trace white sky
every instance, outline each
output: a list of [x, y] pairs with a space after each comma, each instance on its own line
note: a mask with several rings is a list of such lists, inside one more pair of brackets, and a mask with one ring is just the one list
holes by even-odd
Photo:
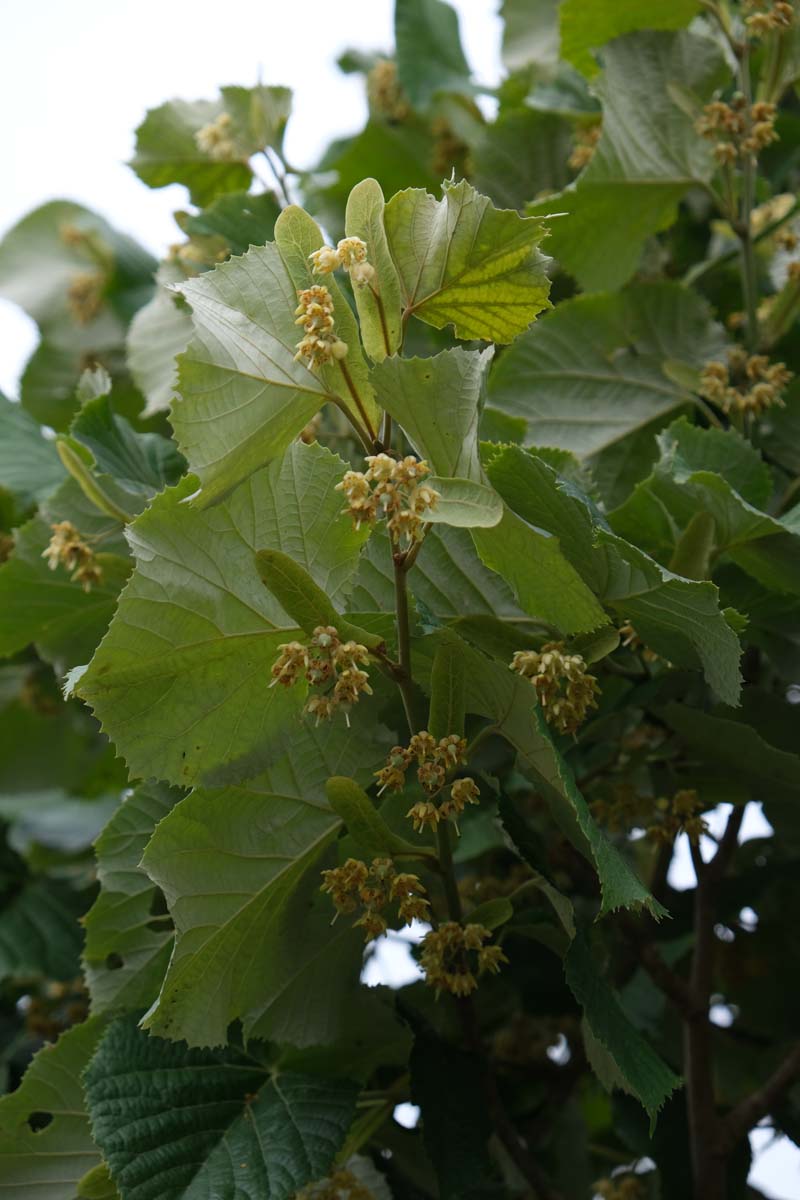
[[[125, 164], [134, 150], [133, 132], [147, 109], [173, 97], [193, 99], [214, 97], [221, 84], [283, 84], [294, 89], [294, 107], [286, 138], [287, 158], [298, 166], [312, 165], [330, 138], [359, 130], [367, 113], [361, 77], [341, 75], [334, 61], [348, 47], [389, 50], [393, 43], [393, 0], [226, 0], [206, 6], [195, 0], [0, 0], [3, 22], [3, 62], [0, 74], [0, 160], [6, 167], [0, 194], [0, 236], [32, 208], [54, 198], [73, 199], [96, 209], [120, 230], [130, 233], [158, 257], [177, 236], [171, 212], [188, 204], [185, 189], [177, 185], [155, 191], [142, 184]], [[501, 76], [499, 0], [449, 0], [460, 16], [462, 41], [476, 79], [489, 85]], [[16, 396], [19, 375], [37, 340], [32, 323], [12, 305], [0, 299], [0, 391]], [[773, 1200], [797, 1200], [800, 1195], [800, 1154], [785, 1140], [761, 1153], [751, 1179]], [[381, 970], [399, 982], [405, 950], [399, 958], [390, 954]], [[755, 1136], [759, 1149], [770, 1139], [761, 1129]], [[379, 982], [374, 967], [369, 982]]]

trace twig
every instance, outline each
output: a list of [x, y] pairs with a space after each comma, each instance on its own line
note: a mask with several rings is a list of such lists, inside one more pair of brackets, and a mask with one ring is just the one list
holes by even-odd
[[720, 1149], [723, 1153], [730, 1153], [738, 1142], [745, 1137], [758, 1124], [761, 1119], [771, 1113], [774, 1106], [791, 1086], [800, 1078], [800, 1042], [798, 1042], [765, 1083], [737, 1105], [721, 1122]]

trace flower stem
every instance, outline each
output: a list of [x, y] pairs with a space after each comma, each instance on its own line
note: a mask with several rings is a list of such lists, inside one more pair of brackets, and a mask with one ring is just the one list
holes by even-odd
[[399, 670], [395, 676], [400, 692], [410, 732], [412, 735], [416, 732], [413, 714], [413, 693], [411, 669], [410, 636], [410, 627], [405, 558], [394, 544], [392, 550], [394, 573], [396, 622], [398, 647]]
[[[751, 352], [756, 349], [758, 342], [757, 293], [757, 278], [751, 219], [755, 196], [756, 156], [747, 152], [742, 161], [742, 187], [740, 217], [736, 231], [740, 239], [742, 288], [746, 317], [746, 343]], [[739, 56], [739, 73], [740, 87], [749, 113], [752, 102], [750, 71], [749, 46], [746, 41]]]
[[362, 420], [365, 427], [369, 434], [370, 439], [374, 446], [376, 439], [376, 433], [372, 425], [346, 363], [345, 359], [339, 359], [338, 363], [348, 389]]

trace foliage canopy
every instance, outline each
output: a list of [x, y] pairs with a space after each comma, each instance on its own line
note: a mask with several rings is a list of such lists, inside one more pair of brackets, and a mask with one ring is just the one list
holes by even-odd
[[[798, 107], [800, 16], [790, 2], [504, 0], [506, 79], [491, 93], [473, 79], [445, 0], [397, 0], [394, 55], [345, 53], [341, 69], [363, 75], [370, 108], [364, 130], [333, 143], [313, 168], [294, 169], [283, 146], [293, 98], [282, 86], [222, 86], [218, 98], [170, 100], [145, 115], [131, 166], [147, 186], [185, 185], [178, 240], [160, 264], [94, 212], [61, 199], [30, 213], [0, 243], [0, 292], [34, 317], [41, 335], [15, 401], [0, 397], [1, 1006], [7, 1093], [0, 1101], [0, 1189], [42, 1200], [591, 1200], [750, 1197], [748, 1132], [762, 1120], [800, 1140], [800, 1058], [795, 1017], [800, 948], [787, 915], [800, 901], [800, 502]], [[413, 930], [413, 982], [367, 987], [371, 955], [406, 926]], [[739, 844], [742, 821], [761, 804], [772, 832]], [[681, 891], [674, 867], [690, 855], [696, 886]], [[413, 1128], [394, 1119], [409, 1102], [420, 1110]]]

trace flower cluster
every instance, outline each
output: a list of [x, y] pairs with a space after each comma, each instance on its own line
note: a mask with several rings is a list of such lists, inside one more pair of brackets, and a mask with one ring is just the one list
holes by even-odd
[[428, 920], [430, 905], [425, 896], [425, 889], [418, 876], [408, 873], [397, 873], [391, 858], [375, 858], [370, 866], [360, 860], [349, 858], [342, 866], [323, 871], [321, 890], [330, 895], [338, 914], [351, 914], [361, 908], [362, 912], [355, 925], [364, 929], [366, 941], [382, 936], [389, 927], [383, 911], [388, 907], [396, 903], [399, 918], [409, 925], [415, 920]]
[[379, 59], [367, 75], [367, 90], [369, 106], [391, 123], [400, 123], [410, 116], [412, 110], [405, 92], [399, 83], [396, 62], [388, 59]]
[[497, 973], [508, 960], [499, 945], [483, 945], [490, 936], [490, 931], [480, 924], [463, 925], [450, 921], [429, 932], [422, 943], [420, 962], [425, 974], [425, 982], [440, 992], [445, 990], [458, 997], [468, 996], [477, 986], [477, 977], [487, 972]]
[[295, 1194], [295, 1200], [374, 1200], [374, 1194], [370, 1189], [360, 1182], [352, 1172], [346, 1168], [338, 1168], [327, 1178], [308, 1185]]
[[345, 358], [348, 352], [347, 344], [340, 340], [335, 332], [333, 315], [334, 305], [328, 288], [320, 285], [298, 291], [298, 305], [295, 311], [295, 324], [303, 327], [304, 335], [296, 347], [295, 361], [307, 358], [312, 369], [318, 365]]
[[350, 515], [357, 530], [363, 524], [372, 524], [380, 517], [385, 518], [392, 539], [404, 549], [421, 540], [424, 534], [424, 513], [436, 507], [440, 494], [423, 481], [429, 473], [428, 463], [411, 455], [399, 460], [384, 453], [365, 458], [367, 472], [347, 471], [335, 490], [342, 490], [349, 506], [344, 511]]
[[272, 679], [271, 687], [276, 685], [293, 686], [302, 675], [314, 690], [307, 700], [304, 711], [321, 719], [330, 719], [338, 709], [343, 709], [349, 726], [349, 709], [359, 700], [361, 693], [372, 694], [367, 672], [360, 668], [368, 662], [369, 655], [366, 647], [354, 641], [341, 642], [336, 627], [317, 626], [314, 630], [308, 646], [296, 641], [279, 645], [279, 655], [271, 669]]
[[586, 672], [586, 665], [582, 656], [564, 654], [564, 642], [552, 642], [544, 645], [540, 651], [516, 651], [509, 668], [530, 681], [536, 690], [546, 721], [562, 733], [574, 733], [585, 719], [589, 708], [597, 707], [596, 695], [600, 692], [596, 678]]
[[624, 1174], [603, 1178], [593, 1183], [594, 1194], [605, 1200], [643, 1200], [644, 1193], [642, 1181], [635, 1175], [629, 1172]]
[[620, 627], [618, 631], [620, 639], [620, 644], [634, 652], [641, 652], [643, 660], [650, 662], [656, 662], [660, 656], [654, 651], [646, 646], [643, 640], [631, 622], [627, 619]]
[[201, 152], [206, 154], [215, 161], [222, 162], [230, 162], [240, 160], [242, 156], [232, 135], [232, 119], [229, 113], [223, 112], [212, 122], [198, 130], [194, 135], [196, 145]]
[[766, 5], [760, 0], [745, 0], [745, 9], [754, 10], [745, 19], [745, 24], [750, 35], [757, 38], [763, 38], [774, 32], [785, 32], [794, 22], [794, 12], [792, 3], [787, 0], [774, 0]]
[[598, 122], [587, 126], [578, 127], [575, 134], [575, 143], [572, 151], [568, 159], [568, 165], [576, 171], [580, 171], [590, 162], [593, 157], [602, 133], [602, 125]]
[[106, 280], [104, 272], [100, 270], [88, 270], [75, 273], [70, 280], [67, 292], [67, 305], [71, 316], [79, 325], [86, 325], [97, 317], [103, 305], [103, 296]]
[[82, 538], [76, 527], [68, 520], [51, 525], [52, 535], [49, 543], [41, 556], [47, 560], [50, 569], [55, 570], [60, 564], [72, 572], [71, 579], [80, 582], [84, 591], [89, 593], [94, 585], [98, 585], [102, 582], [103, 574], [95, 559], [94, 551]]
[[768, 408], [774, 405], [783, 406], [782, 392], [794, 376], [783, 363], [771, 363], [765, 355], [748, 355], [741, 347], [736, 347], [729, 353], [727, 365], [718, 361], [708, 362], [701, 371], [699, 394], [718, 405], [725, 413], [736, 412], [759, 416]]
[[480, 793], [475, 781], [467, 776], [453, 781], [446, 796], [436, 803], [436, 799], [446, 786], [448, 775], [464, 761], [467, 740], [453, 734], [437, 740], [426, 730], [413, 735], [407, 748], [397, 746], [389, 753], [386, 766], [376, 772], [381, 794], [385, 790], [400, 792], [405, 788], [406, 773], [413, 762], [417, 764], [417, 778], [426, 793], [426, 799], [415, 803], [406, 815], [411, 819], [415, 830], [420, 831], [426, 827], [437, 828], [441, 820], [459, 816], [467, 804], [477, 803]]
[[338, 242], [336, 248], [324, 246], [316, 250], [309, 255], [312, 265], [313, 274], [326, 275], [341, 267], [348, 273], [354, 285], [360, 287], [373, 283], [375, 278], [375, 269], [367, 260], [367, 247], [365, 242], [357, 237], [346, 237]]
[[707, 832], [708, 826], [700, 814], [704, 807], [695, 789], [681, 789], [670, 799], [663, 797], [655, 800], [655, 810], [659, 817], [659, 822], [649, 825], [646, 832], [649, 839], [660, 844], [671, 844], [681, 832], [685, 832], [692, 844], [697, 845], [701, 835]]
[[718, 162], [723, 165], [733, 165], [741, 158], [754, 156], [771, 143], [777, 140], [775, 129], [776, 105], [762, 100], [748, 106], [745, 97], [738, 93], [732, 99], [730, 104], [720, 101], [713, 101], [705, 106], [702, 114], [695, 123], [695, 128], [700, 135], [715, 142], [713, 153]]

